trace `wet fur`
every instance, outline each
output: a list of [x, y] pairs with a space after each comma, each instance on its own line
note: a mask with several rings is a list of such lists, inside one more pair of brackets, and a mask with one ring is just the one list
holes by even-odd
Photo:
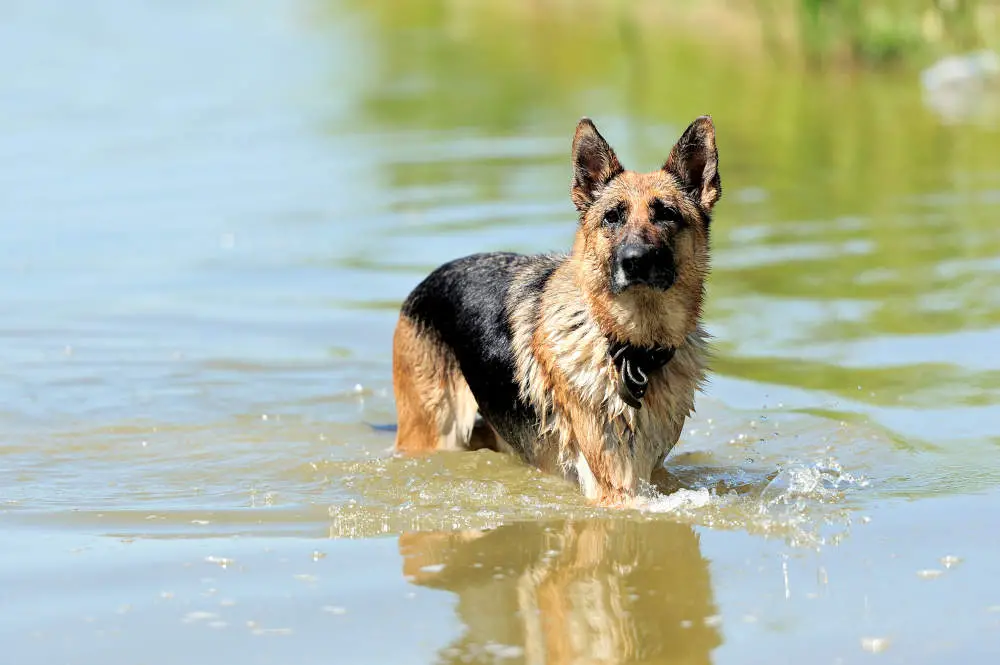
[[[687, 129], [660, 170], [649, 173], [627, 172], [589, 119], [581, 120], [574, 138], [572, 199], [581, 219], [571, 253], [529, 256], [506, 253], [478, 254], [452, 261], [432, 272], [404, 301], [394, 338], [393, 375], [399, 425], [395, 446], [404, 453], [485, 447], [518, 455], [526, 462], [577, 483], [586, 496], [603, 505], [624, 505], [637, 496], [643, 483], [650, 482], [677, 441], [706, 373], [707, 344], [700, 322], [709, 258], [710, 212], [721, 193], [712, 120], [702, 116]], [[641, 410], [628, 406], [617, 393], [618, 377], [608, 349], [612, 339], [641, 347], [668, 346], [676, 348], [674, 357], [651, 377]], [[618, 294], [610, 285], [615, 252], [625, 242], [661, 248], [674, 260], [676, 277], [668, 290], [637, 284]], [[611, 209], [624, 211], [623, 217], [607, 217]], [[477, 412], [485, 424], [476, 427]]]

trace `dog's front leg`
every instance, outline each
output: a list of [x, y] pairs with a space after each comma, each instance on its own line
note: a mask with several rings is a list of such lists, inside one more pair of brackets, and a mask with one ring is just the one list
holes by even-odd
[[632, 451], [628, 443], [622, 440], [594, 414], [580, 410], [572, 420], [574, 438], [577, 450], [576, 471], [582, 492], [598, 505], [609, 507], [625, 507], [631, 505], [637, 494], [638, 482], [634, 469]]

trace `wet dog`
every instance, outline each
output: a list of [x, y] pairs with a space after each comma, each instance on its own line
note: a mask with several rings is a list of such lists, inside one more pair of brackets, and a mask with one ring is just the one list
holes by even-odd
[[585, 117], [578, 124], [572, 144], [573, 175], [571, 197], [580, 219], [571, 253], [528, 256], [510, 253], [482, 253], [458, 259], [437, 268], [409, 294], [402, 306], [393, 342], [393, 378], [398, 420], [396, 449], [409, 453], [486, 447], [520, 456], [524, 461], [574, 482], [587, 497], [602, 505], [628, 505], [646, 482], [657, 483], [664, 459], [676, 443], [706, 372], [706, 335], [700, 325], [709, 260], [709, 232], [712, 209], [721, 195], [714, 124], [704, 115], [688, 126], [660, 169], [645, 174], [626, 170], [593, 123]]

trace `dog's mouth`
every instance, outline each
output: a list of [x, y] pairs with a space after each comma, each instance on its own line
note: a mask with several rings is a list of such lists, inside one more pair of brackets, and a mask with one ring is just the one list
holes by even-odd
[[668, 291], [674, 284], [676, 280], [675, 271], [671, 268], [666, 270], [661, 271], [647, 279], [632, 280], [622, 271], [617, 269], [612, 272], [611, 281], [611, 290], [614, 295], [619, 295], [631, 289], [639, 287], [645, 287], [660, 291]]

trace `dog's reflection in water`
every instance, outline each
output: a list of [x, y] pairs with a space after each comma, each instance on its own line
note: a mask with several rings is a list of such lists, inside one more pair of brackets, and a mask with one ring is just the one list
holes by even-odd
[[405, 576], [414, 584], [453, 592], [457, 597], [457, 612], [465, 627], [463, 636], [441, 650], [439, 663], [525, 663], [531, 665], [581, 663], [711, 663], [711, 651], [722, 642], [717, 624], [707, 561], [701, 555], [698, 536], [690, 526], [666, 521], [587, 520], [511, 524], [486, 532], [414, 532], [401, 535], [399, 542]]

